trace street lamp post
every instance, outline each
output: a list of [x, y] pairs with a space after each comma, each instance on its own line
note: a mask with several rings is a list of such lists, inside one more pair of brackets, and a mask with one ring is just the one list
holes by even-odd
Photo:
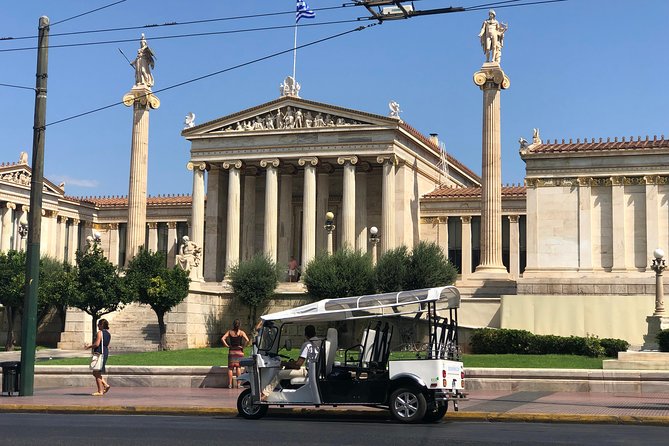
[[334, 215], [331, 211], [326, 213], [326, 218], [324, 227], [327, 232], [327, 246], [328, 254], [331, 255], [333, 254], [333, 232], [335, 228], [334, 219]]
[[376, 265], [377, 259], [377, 245], [380, 239], [378, 232], [378, 228], [374, 226], [373, 225], [370, 229], [370, 233], [369, 240], [372, 246], [372, 259], [373, 265]]
[[664, 257], [664, 251], [658, 247], [653, 253], [654, 257], [652, 261], [651, 268], [656, 274], [655, 306], [654, 316], [661, 316], [665, 314], [663, 300], [664, 296], [663, 285], [663, 279], [662, 275], [667, 266]]

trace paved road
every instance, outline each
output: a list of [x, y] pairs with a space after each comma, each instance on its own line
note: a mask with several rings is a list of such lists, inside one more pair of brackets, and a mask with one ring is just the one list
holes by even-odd
[[226, 416], [202, 417], [166, 416], [126, 416], [57, 414], [3, 414], [0, 418], [0, 445], [22, 446], [27, 445], [71, 446], [96, 444], [103, 445], [123, 445], [160, 446], [193, 444], [204, 445], [232, 444], [236, 446], [257, 445], [286, 446], [298, 444], [331, 446], [350, 445], [380, 446], [433, 445], [455, 444], [462, 445], [637, 445], [667, 445], [667, 428], [647, 426], [558, 425], [554, 424], [446, 422], [429, 425], [399, 425], [383, 420], [361, 421], [339, 416], [330, 416], [320, 420], [289, 417], [269, 417], [255, 422]]

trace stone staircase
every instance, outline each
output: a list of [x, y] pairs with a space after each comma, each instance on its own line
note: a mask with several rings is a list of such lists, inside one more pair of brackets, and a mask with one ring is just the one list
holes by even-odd
[[645, 351], [626, 351], [618, 353], [618, 359], [614, 360], [603, 360], [603, 370], [644, 370], [669, 371], [669, 352]]
[[159, 344], [159, 328], [156, 314], [149, 306], [132, 303], [116, 313], [110, 321], [110, 330], [112, 334], [112, 342], [110, 348], [110, 352], [134, 352], [157, 351]]

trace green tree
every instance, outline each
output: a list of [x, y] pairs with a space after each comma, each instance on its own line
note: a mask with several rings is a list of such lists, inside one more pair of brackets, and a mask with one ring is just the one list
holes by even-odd
[[276, 263], [265, 255], [261, 254], [257, 254], [248, 260], [233, 266], [230, 270], [230, 281], [234, 292], [250, 310], [251, 323], [253, 324], [257, 319], [257, 314], [258, 308], [262, 307], [273, 295], [278, 283], [278, 269]]
[[15, 343], [14, 326], [17, 318], [22, 312], [23, 304], [25, 293], [25, 279], [26, 255], [24, 251], [11, 250], [5, 253], [0, 251], [0, 303], [4, 306], [7, 319], [7, 335], [5, 347], [6, 351], [12, 351]]
[[96, 333], [98, 319], [104, 315], [116, 311], [129, 301], [118, 272], [114, 265], [105, 257], [97, 242], [87, 252], [77, 251], [76, 255], [77, 271], [77, 284], [78, 291], [72, 298], [71, 305], [82, 310], [92, 316], [92, 334]]
[[49, 257], [43, 257], [40, 262], [40, 276], [38, 294], [38, 324], [47, 314], [52, 307], [58, 312], [61, 323], [60, 332], [64, 331], [65, 327], [66, 308], [71, 305], [73, 299], [77, 293], [77, 273], [75, 268], [68, 263], [59, 261]]
[[139, 252], [128, 264], [125, 278], [126, 288], [134, 301], [150, 306], [157, 316], [160, 336], [159, 350], [167, 350], [165, 314], [185, 299], [188, 295], [190, 281], [188, 272], [176, 267], [170, 269], [165, 267], [165, 256], [160, 252], [153, 253], [141, 247]]
[[415, 246], [411, 254], [409, 261], [409, 271], [405, 285], [406, 290], [427, 288], [441, 286], [450, 285], [454, 283], [457, 276], [457, 270], [449, 261], [440, 247], [433, 242], [428, 242], [422, 241]]
[[400, 247], [390, 250], [383, 254], [379, 259], [375, 268], [375, 274], [378, 291], [382, 293], [389, 292], [395, 292], [404, 290], [405, 285], [408, 280], [410, 257], [406, 246], [400, 246]]
[[307, 265], [303, 278], [309, 294], [317, 300], [371, 294], [375, 293], [375, 283], [374, 270], [370, 254], [364, 254], [358, 251], [352, 251], [348, 249], [342, 249], [331, 255], [325, 253], [319, 255]]

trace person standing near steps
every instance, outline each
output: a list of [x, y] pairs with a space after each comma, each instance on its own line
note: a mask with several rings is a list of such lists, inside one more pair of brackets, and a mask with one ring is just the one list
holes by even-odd
[[241, 323], [239, 319], [235, 319], [233, 322], [233, 328], [229, 330], [222, 336], [221, 340], [224, 346], [229, 348], [228, 357], [228, 387], [233, 388], [233, 371], [235, 377], [239, 377], [241, 368], [239, 360], [244, 357], [243, 349], [250, 342], [248, 337], [244, 331], [240, 329]]
[[111, 386], [102, 378], [102, 373], [106, 373], [106, 364], [108, 357], [108, 350], [111, 339], [111, 335], [109, 332], [109, 322], [105, 319], [100, 319], [98, 322], [98, 331], [93, 344], [86, 345], [84, 349], [91, 349], [95, 353], [102, 353], [103, 366], [101, 370], [94, 370], [93, 375], [95, 378], [97, 387], [97, 391], [92, 394], [94, 396], [102, 396], [108, 392]]

